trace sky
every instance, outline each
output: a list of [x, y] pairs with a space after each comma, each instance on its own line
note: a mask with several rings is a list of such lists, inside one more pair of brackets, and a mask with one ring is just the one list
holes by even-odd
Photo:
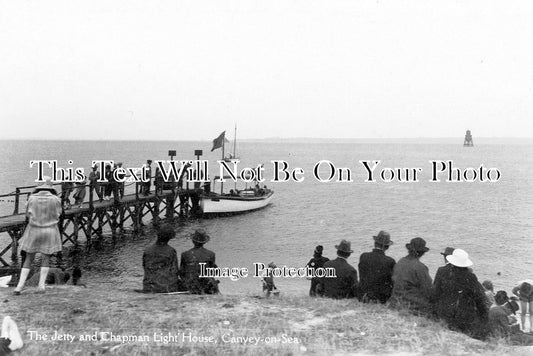
[[265, 0], [227, 1], [118, 1], [77, 1], [0, 0], [0, 139], [96, 139], [197, 140], [212, 139], [225, 130], [231, 133], [236, 122], [240, 138], [302, 137], [339, 138], [461, 137], [468, 128], [477, 137], [533, 137], [533, 1], [367, 1]]

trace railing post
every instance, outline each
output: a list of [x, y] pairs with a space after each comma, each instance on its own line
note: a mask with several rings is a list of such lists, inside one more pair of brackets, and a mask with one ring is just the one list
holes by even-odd
[[19, 213], [19, 202], [20, 188], [17, 187], [16, 190], [15, 200], [14, 215]]

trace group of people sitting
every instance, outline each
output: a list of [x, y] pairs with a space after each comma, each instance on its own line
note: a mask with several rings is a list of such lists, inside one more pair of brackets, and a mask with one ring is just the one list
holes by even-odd
[[[486, 288], [479, 282], [471, 267], [473, 263], [465, 250], [447, 247], [442, 253], [445, 264], [439, 268], [433, 281], [430, 275], [427, 266], [419, 260], [429, 250], [424, 239], [416, 237], [406, 244], [407, 255], [397, 262], [384, 254], [393, 243], [388, 232], [381, 231], [374, 237], [374, 250], [361, 254], [358, 266], [359, 277], [356, 269], [347, 262], [347, 258], [353, 253], [350, 242], [343, 239], [337, 246], [337, 258], [331, 261], [322, 255], [323, 247], [318, 245], [308, 266], [314, 268], [334, 267], [336, 278], [312, 278], [310, 296], [322, 296], [334, 298], [356, 298], [363, 302], [380, 303], [399, 308], [406, 308], [418, 314], [442, 320], [453, 330], [461, 332], [478, 339], [486, 339], [490, 337], [507, 337], [513, 344], [533, 345], [533, 336], [520, 330], [514, 315], [518, 309], [518, 304], [503, 291], [493, 294], [491, 281], [485, 281]], [[533, 282], [523, 281], [512, 291], [522, 302], [522, 328], [525, 324], [526, 306], [533, 306]], [[533, 328], [533, 319], [530, 308], [530, 324]]]
[[176, 250], [167, 244], [176, 234], [172, 226], [165, 224], [158, 230], [157, 241], [152, 245], [145, 249], [143, 256], [143, 261], [144, 275], [142, 292], [147, 293], [158, 293], [189, 292], [193, 294], [215, 294], [219, 292], [218, 287], [218, 281], [213, 278], [200, 278], [200, 263], [205, 263], [205, 267], [210, 268], [216, 268], [215, 259], [215, 253], [203, 247], [210, 239], [209, 235], [203, 230], [198, 228], [191, 237], [194, 247], [191, 249], [182, 253], [181, 258], [181, 264], [178, 266], [178, 259]]

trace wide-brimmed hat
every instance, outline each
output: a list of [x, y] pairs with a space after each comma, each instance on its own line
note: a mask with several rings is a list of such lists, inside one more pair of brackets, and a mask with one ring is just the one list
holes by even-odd
[[377, 236], [373, 236], [374, 241], [379, 244], [385, 246], [389, 246], [393, 244], [393, 241], [390, 240], [390, 235], [388, 232], [384, 231], [379, 231], [378, 235]]
[[49, 191], [53, 194], [57, 194], [57, 192], [53, 186], [51, 182], [51, 177], [47, 176], [43, 176], [43, 178], [44, 182], [39, 185], [34, 189], [33, 193], [34, 193], [45, 190]]
[[193, 234], [191, 238], [191, 239], [193, 242], [202, 243], [206, 243], [210, 240], [210, 236], [202, 229], [197, 229]]
[[440, 253], [442, 254], [441, 255], [445, 256], [452, 255], [455, 249], [451, 247], [446, 247], [444, 251]]
[[452, 264], [453, 265], [459, 267], [468, 267], [473, 265], [473, 263], [469, 258], [469, 256], [467, 252], [461, 249], [455, 249], [452, 255], [446, 256], [446, 260]]
[[354, 251], [352, 250], [351, 249], [351, 241], [350, 243], [349, 241], [342, 239], [339, 245], [335, 245], [335, 248], [339, 251], [347, 253], [351, 253]]
[[426, 252], [430, 250], [426, 246], [426, 241], [422, 238], [418, 237], [414, 237], [410, 242], [406, 244], [406, 248], [413, 251], [420, 252]]

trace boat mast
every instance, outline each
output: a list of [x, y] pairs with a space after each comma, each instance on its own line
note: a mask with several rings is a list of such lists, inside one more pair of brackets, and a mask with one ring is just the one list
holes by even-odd
[[[225, 147], [225, 139], [226, 141], [225, 134], [222, 141], [222, 156], [221, 160], [224, 161], [225, 157], [224, 155]], [[222, 181], [221, 182], [221, 191], [220, 193], [222, 196], [223, 192], [223, 177], [221, 177]]]
[[[237, 127], [235, 122], [234, 137], [233, 151], [233, 155], [232, 159], [236, 159], [236, 133]], [[237, 189], [237, 181], [236, 180], [234, 186], [235, 192]]]
[[236, 133], [237, 127], [235, 122], [234, 136], [233, 151], [233, 158], [235, 159], [237, 157], [236, 154]]

